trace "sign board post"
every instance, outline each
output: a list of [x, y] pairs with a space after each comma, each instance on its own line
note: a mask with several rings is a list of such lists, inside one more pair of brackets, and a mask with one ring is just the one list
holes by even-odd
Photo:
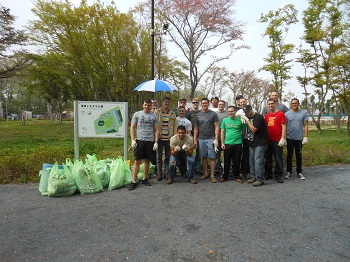
[[79, 137], [100, 138], [124, 138], [124, 159], [127, 160], [128, 147], [127, 149], [128, 141], [128, 102], [114, 102], [92, 101], [74, 101], [74, 145], [75, 159], [79, 159]]

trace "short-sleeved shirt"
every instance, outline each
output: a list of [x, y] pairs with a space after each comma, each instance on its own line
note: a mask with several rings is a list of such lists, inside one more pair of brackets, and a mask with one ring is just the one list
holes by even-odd
[[225, 130], [225, 139], [224, 144], [233, 145], [238, 144], [242, 144], [242, 132], [246, 127], [246, 125], [241, 123], [241, 117], [237, 116], [233, 119], [229, 117], [224, 118], [221, 124], [220, 128], [224, 130]]
[[215, 139], [215, 126], [214, 124], [219, 121], [217, 113], [211, 110], [209, 110], [206, 112], [200, 111], [196, 116], [195, 122], [195, 126], [199, 127], [198, 128], [198, 139], [206, 140], [207, 139]]
[[304, 121], [308, 121], [308, 117], [307, 112], [306, 110], [298, 110], [297, 112], [289, 111], [285, 113], [286, 118], [287, 122], [287, 137], [288, 139], [297, 140], [301, 140], [303, 139], [304, 129]]
[[[288, 107], [281, 103], [277, 103], [276, 106], [276, 108], [277, 110], [282, 112], [285, 113], [290, 110], [288, 108]], [[269, 111], [268, 107], [266, 105], [263, 109], [261, 114], [265, 117], [266, 115]]]
[[178, 135], [175, 135], [171, 137], [170, 142], [170, 146], [172, 147], [176, 147], [177, 145], [182, 149], [179, 151], [185, 151], [182, 148], [182, 146], [186, 144], [189, 145], [190, 148], [193, 148], [193, 139], [190, 135], [186, 134], [183, 140], [180, 140]]
[[268, 137], [269, 141], [277, 142], [281, 139], [282, 135], [282, 124], [286, 124], [286, 118], [284, 113], [280, 111], [276, 111], [278, 112], [272, 113], [270, 112], [266, 114], [265, 119], [267, 124], [268, 130]]
[[159, 125], [158, 124], [158, 119], [156, 115], [152, 112], [148, 113], [146, 113], [142, 110], [135, 113], [132, 118], [131, 123], [137, 124], [136, 125], [136, 139], [144, 141], [154, 141], [154, 127]]
[[267, 146], [268, 144], [268, 137], [266, 121], [262, 115], [258, 113], [255, 113], [252, 119], [248, 119], [257, 130], [255, 133], [250, 130], [250, 128], [248, 128], [248, 141], [249, 146], [254, 148], [260, 146]]
[[224, 110], [223, 112], [219, 112], [219, 111], [216, 112], [218, 116], [219, 122], [219, 126], [221, 126], [221, 124], [224, 118], [226, 118], [228, 115], [226, 111]]
[[187, 132], [188, 131], [192, 131], [192, 124], [187, 118], [183, 118], [177, 117], [178, 125], [178, 126], [183, 125], [181, 126], [185, 126]]
[[186, 117], [190, 122], [191, 120], [192, 128], [192, 134], [193, 136], [193, 132], [195, 124], [195, 120], [197, 113], [201, 112], [199, 110], [197, 111], [192, 110], [186, 113]]

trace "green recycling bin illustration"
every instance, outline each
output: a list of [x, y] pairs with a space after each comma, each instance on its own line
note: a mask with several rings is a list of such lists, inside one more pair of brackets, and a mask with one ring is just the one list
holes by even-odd
[[116, 106], [116, 107], [107, 111], [106, 111], [99, 116], [94, 122], [95, 130], [96, 134], [102, 134], [113, 133], [118, 132], [123, 123], [123, 119], [121, 111], [119, 106]]

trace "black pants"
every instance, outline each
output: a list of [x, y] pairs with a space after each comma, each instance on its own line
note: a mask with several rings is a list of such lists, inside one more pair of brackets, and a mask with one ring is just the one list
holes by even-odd
[[294, 151], [295, 151], [296, 161], [296, 168], [297, 174], [302, 173], [302, 140], [297, 140], [287, 139], [287, 172], [288, 172], [292, 173], [292, 163]]
[[224, 157], [224, 172], [223, 177], [224, 179], [228, 179], [231, 162], [233, 163], [233, 175], [234, 179], [240, 178], [239, 174], [241, 157], [242, 151], [242, 144], [238, 144], [232, 145], [225, 144]]
[[249, 156], [249, 148], [248, 141], [247, 139], [243, 139], [242, 157], [241, 158], [241, 165], [240, 167], [241, 173], [246, 175], [250, 173]]

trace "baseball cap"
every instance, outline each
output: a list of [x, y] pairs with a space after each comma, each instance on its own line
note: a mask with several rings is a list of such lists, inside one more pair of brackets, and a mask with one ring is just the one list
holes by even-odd
[[251, 105], [245, 105], [243, 108], [244, 113], [246, 113], [250, 111], [251, 109], [252, 111], [252, 109]]
[[179, 101], [185, 101], [186, 103], [186, 98], [183, 98], [179, 99]]

